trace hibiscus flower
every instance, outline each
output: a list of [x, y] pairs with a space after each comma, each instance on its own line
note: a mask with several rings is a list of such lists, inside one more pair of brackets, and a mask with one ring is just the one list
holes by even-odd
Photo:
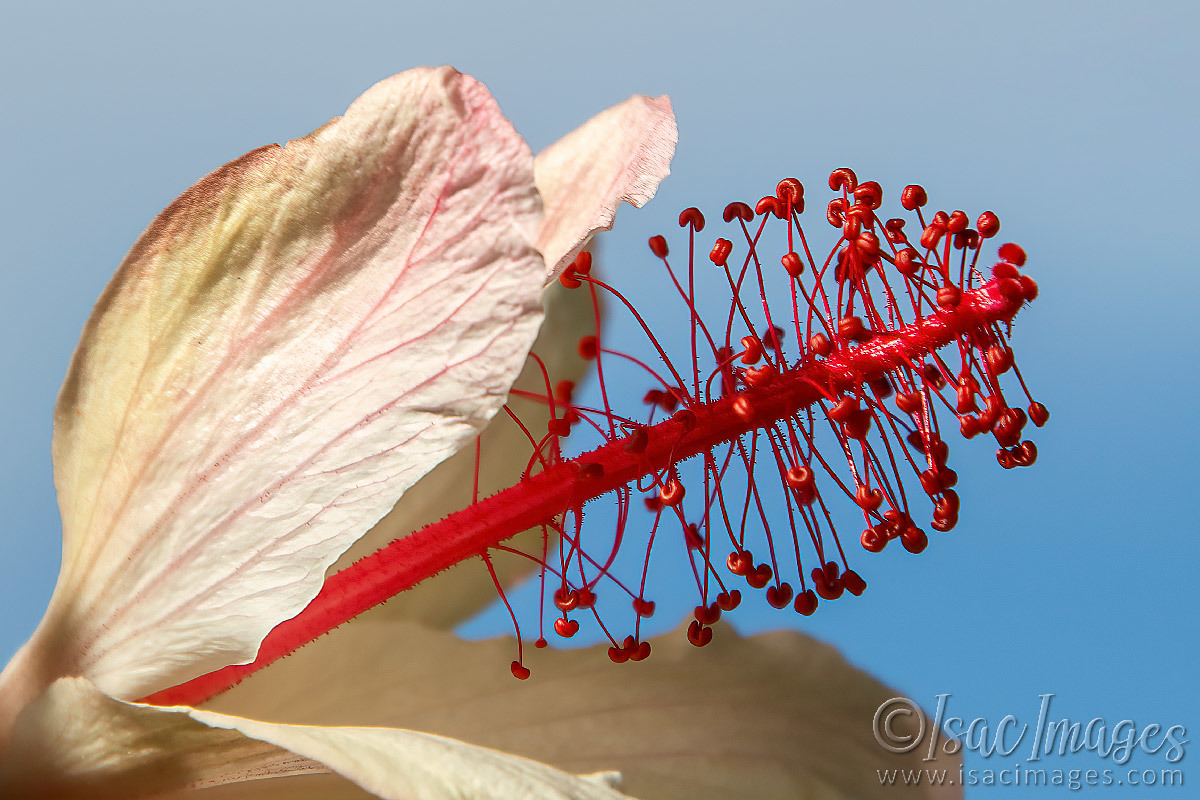
[[[369, 89], [344, 115], [302, 139], [253, 151], [204, 178], [167, 208], [140, 238], [100, 299], [74, 357], [55, 413], [54, 455], [64, 539], [61, 576], [42, 623], [0, 676], [0, 784], [7, 796], [141, 797], [204, 790], [211, 796], [619, 798], [613, 771], [582, 777], [571, 772], [621, 768], [664, 797], [699, 769], [696, 785], [755, 794], [811, 773], [809, 786], [845, 789], [837, 742], [868, 742], [870, 714], [883, 690], [850, 672], [834, 655], [790, 635], [745, 642], [685, 668], [683, 653], [665, 652], [632, 695], [626, 677], [582, 668], [579, 653], [556, 654], [571, 675], [520, 696], [465, 667], [465, 659], [491, 659], [491, 644], [470, 644], [393, 616], [354, 624], [255, 677], [219, 701], [237, 713], [132, 702], [225, 665], [250, 661], [267, 632], [305, 607], [336, 560], [419, 479], [479, 434], [505, 401], [542, 322], [542, 288], [604, 227], [621, 201], [644, 204], [667, 173], [676, 131], [668, 100], [637, 97], [608, 110], [534, 159], [481, 83], [444, 67], [404, 72]], [[512, 746], [559, 766], [487, 748], [506, 745], [499, 720], [526, 726]], [[423, 714], [435, 732], [469, 719], [461, 739], [412, 729]], [[660, 719], [663, 697], [703, 713]], [[309, 672], [304, 705], [284, 699], [297, 688], [297, 668]], [[847, 684], [832, 697], [811, 693], [810, 681]], [[566, 685], [575, 705], [543, 705]], [[622, 740], [628, 754], [595, 749]], [[256, 703], [270, 723], [246, 717]], [[840, 738], [849, 719], [863, 729]], [[775, 696], [794, 688], [802, 701]], [[363, 692], [352, 707], [346, 689]]]

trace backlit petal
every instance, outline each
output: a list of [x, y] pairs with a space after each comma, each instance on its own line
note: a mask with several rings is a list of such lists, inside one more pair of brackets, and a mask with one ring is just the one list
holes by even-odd
[[659, 184], [667, 176], [677, 140], [677, 129], [669, 98], [665, 96], [654, 98], [638, 95], [602, 112], [537, 155], [535, 163], [537, 185], [545, 206], [545, 215], [538, 233], [538, 246], [545, 258], [548, 281], [554, 279], [578, 254], [592, 235], [601, 230], [611, 230], [618, 205], [624, 200], [640, 208], [653, 197]]
[[513, 680], [506, 667], [516, 648], [511, 638], [472, 643], [404, 622], [377, 622], [373, 612], [265, 670], [211, 703], [214, 709], [268, 719], [319, 724], [388, 724], [429, 731], [526, 756], [577, 773], [608, 769], [622, 773], [624, 790], [644, 800], [723, 800], [734, 796], [789, 800], [799, 797], [866, 798], [962, 796], [958, 786], [881, 787], [877, 769], [947, 769], [956, 778], [960, 760], [944, 756], [924, 764], [925, 746], [903, 756], [882, 750], [871, 732], [875, 710], [897, 693], [847, 663], [834, 649], [796, 632], [779, 632], [743, 638], [722, 626], [707, 647], [694, 649], [680, 632], [653, 642], [653, 654], [643, 663], [612, 664], [601, 649], [527, 651], [528, 681]]
[[57, 408], [54, 452], [64, 531], [64, 566], [41, 638], [65, 674], [83, 674], [114, 695], [131, 699], [230, 663], [249, 661], [262, 637], [279, 621], [295, 614], [317, 593], [326, 568], [421, 476], [477, 433], [500, 407], [538, 329], [543, 262], [529, 243], [539, 215], [530, 153], [481, 83], [447, 68], [413, 70], [376, 84], [340, 117], [303, 139], [254, 151], [209, 175], [165, 210], [140, 239], [106, 290], [83, 334]]
[[62, 679], [22, 712], [15, 729], [13, 742], [0, 765], [0, 789], [7, 796], [74, 798], [139, 798], [166, 792], [245, 784], [248, 791], [217, 793], [216, 797], [294, 798], [293, 790], [312, 779], [333, 797], [355, 796], [322, 772], [332, 771], [375, 796], [389, 800], [445, 800], [468, 797], [478, 800], [506, 800], [519, 797], [552, 800], [615, 800], [624, 796], [607, 787], [601, 776], [576, 777], [538, 763], [437, 736], [403, 730], [355, 727], [329, 728], [273, 724], [185, 708], [166, 708], [129, 704], [109, 698], [84, 679]]
[[[402, 497], [393, 510], [338, 560], [335, 571], [387, 544], [469, 505], [475, 478], [476, 448], [468, 445], [435, 468]], [[434, 627], [448, 629], [479, 612], [498, 597], [492, 581], [481, 559], [471, 559], [439, 574], [389, 600], [375, 615], [396, 618], [410, 618]], [[565, 289], [556, 280], [544, 292], [545, 320], [532, 350], [544, 361], [552, 385], [561, 380], [580, 381], [592, 364], [578, 356], [578, 339], [595, 332], [594, 318], [589, 295], [585, 289]], [[479, 497], [487, 497], [518, 482], [535, 449], [524, 432], [506, 413], [498, 413], [482, 435], [479, 451]], [[546, 381], [536, 362], [530, 359], [515, 384], [508, 405], [534, 437], [539, 439], [547, 433], [548, 405], [516, 395], [516, 389], [545, 395]], [[493, 564], [504, 586], [536, 568], [534, 562], [504, 557]], [[542, 532], [539, 528], [510, 539], [505, 544], [530, 552], [540, 552]], [[321, 646], [322, 638], [310, 646]]]

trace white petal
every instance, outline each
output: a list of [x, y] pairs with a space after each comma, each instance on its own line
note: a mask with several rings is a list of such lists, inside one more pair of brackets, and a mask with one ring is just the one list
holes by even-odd
[[[343, 555], [333, 570], [341, 569], [387, 544], [467, 506], [471, 501], [476, 455], [475, 446], [468, 445], [438, 466], [404, 494], [393, 510]], [[388, 601], [373, 617], [409, 618], [433, 627], [449, 629], [486, 607], [498, 597], [494, 585], [482, 561], [474, 558], [445, 571]], [[545, 363], [552, 387], [560, 380], [580, 381], [593, 364], [579, 357], [577, 343], [581, 337], [595, 333], [594, 316], [589, 294], [585, 289], [568, 290], [555, 281], [544, 291], [545, 319], [533, 350]], [[499, 413], [483, 433], [479, 453], [479, 497], [487, 497], [518, 482], [534, 450], [524, 432], [504, 413]], [[545, 435], [550, 412], [546, 404], [512, 395], [507, 404], [536, 438]], [[497, 558], [493, 565], [505, 586], [534, 569], [534, 562], [513, 558]], [[545, 395], [547, 390], [544, 375], [531, 358], [513, 388]], [[541, 552], [541, 529], [519, 535], [505, 543], [527, 552]]]
[[680, 632], [653, 642], [653, 654], [642, 663], [611, 664], [602, 648], [568, 651], [527, 651], [528, 681], [514, 681], [506, 668], [516, 649], [511, 638], [471, 643], [406, 622], [375, 622], [369, 614], [275, 664], [210, 703], [214, 709], [268, 719], [319, 724], [368, 723], [421, 729], [533, 758], [572, 773], [618, 770], [624, 790], [644, 800], [723, 800], [734, 796], [789, 800], [799, 797], [880, 798], [911, 796], [948, 798], [961, 796], [961, 787], [881, 787], [876, 769], [948, 769], [956, 779], [960, 760], [946, 756], [924, 764], [925, 747], [904, 756], [882, 750], [871, 732], [876, 708], [898, 694], [846, 662], [834, 649], [794, 631], [742, 638], [722, 625], [707, 648], [693, 648]]
[[255, 151], [209, 175], [165, 210], [140, 239], [97, 304], [64, 386], [56, 416], [55, 465], [64, 525], [64, 571], [41, 638], [65, 673], [86, 675], [115, 697], [137, 697], [227, 664], [250, 661], [262, 637], [278, 622], [297, 613], [317, 593], [326, 568], [422, 475], [478, 432], [503, 402], [538, 328], [543, 262], [528, 242], [539, 216], [530, 153], [482, 85], [445, 67], [410, 71], [377, 84], [338, 118], [304, 139]]
[[555, 278], [579, 253], [593, 234], [601, 230], [611, 230], [618, 205], [624, 200], [640, 208], [653, 197], [659, 184], [670, 173], [669, 166], [677, 140], [677, 130], [669, 97], [652, 98], [638, 95], [618, 105], [607, 109], [538, 154], [535, 163], [537, 185], [545, 206], [545, 214], [537, 239], [547, 267], [547, 282]]
[[109, 698], [84, 679], [62, 679], [21, 713], [12, 744], [0, 766], [0, 786], [6, 796], [105, 797], [133, 798], [182, 789], [195, 789], [254, 781], [254, 797], [291, 797], [285, 791], [297, 781], [276, 783], [276, 776], [295, 776], [332, 771], [385, 800], [444, 800], [466, 797], [482, 800], [507, 800], [520, 797], [554, 800], [615, 800], [624, 796], [608, 787], [606, 778], [572, 776], [538, 763], [441, 737], [409, 731], [380, 728], [330, 728], [274, 724], [179, 707], [167, 708], [129, 704]]

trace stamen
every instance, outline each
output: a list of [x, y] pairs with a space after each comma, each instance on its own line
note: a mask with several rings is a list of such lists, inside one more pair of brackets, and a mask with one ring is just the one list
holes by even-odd
[[[539, 358], [545, 392], [521, 394], [548, 404], [551, 422], [540, 440], [511, 414], [532, 445], [528, 465], [518, 484], [393, 543], [331, 577], [306, 611], [270, 632], [253, 664], [226, 668], [149, 697], [150, 702], [197, 704], [323, 633], [457, 562], [482, 557], [519, 636], [513, 675], [527, 678], [517, 614], [497, 579], [491, 551], [531, 559], [540, 569], [539, 629], [550, 607], [555, 635], [570, 639], [580, 630], [579, 611], [587, 611], [607, 639], [613, 662], [639, 662], [651, 653], [640, 626], [657, 608], [648, 591], [649, 562], [662, 548], [654, 546], [678, 524], [697, 594], [687, 639], [696, 646], [708, 645], [721, 616], [742, 604], [742, 592], [724, 581], [739, 578], [773, 607], [811, 616], [821, 602], [861, 595], [867, 586], [841, 545], [831, 501], [842, 495], [864, 524], [858, 541], [866, 552], [880, 552], [895, 538], [914, 555], [929, 547], [929, 537], [915, 522], [904, 472], [933, 503], [929, 527], [941, 533], [955, 528], [961, 506], [937, 409], [953, 415], [966, 439], [990, 432], [998, 442], [997, 461], [1006, 469], [1033, 464], [1038, 452], [1032, 442], [1022, 439], [1027, 422], [1044, 425], [1050, 413], [1030, 396], [1004, 331], [1020, 308], [1037, 295], [1036, 283], [1019, 272], [1027, 257], [1017, 245], [1003, 244], [989, 281], [977, 269], [983, 245], [1000, 231], [999, 217], [986, 210], [971, 229], [965, 211], [937, 212], [925, 222], [926, 191], [915, 184], [901, 192], [901, 206], [916, 213], [919, 242], [909, 241], [904, 220], [879, 218], [883, 189], [842, 167], [830, 174], [829, 187], [840, 194], [825, 207], [825, 221], [841, 231], [838, 240], [820, 262], [801, 224], [805, 187], [790, 177], [754, 206], [731, 202], [722, 215], [739, 232], [716, 240], [706, 258], [724, 274], [730, 295], [714, 326], [704, 320], [696, 289], [696, 237], [706, 226], [699, 209], [686, 209], [678, 219], [689, 235], [686, 286], [671, 267], [666, 239], [655, 235], [648, 244], [672, 286], [661, 297], [676, 297], [685, 307], [690, 369], [680, 369], [628, 296], [593, 275], [587, 252], [559, 278], [563, 286], [589, 292], [599, 331], [599, 293], [606, 293], [630, 314], [654, 355], [643, 357], [604, 346], [598, 333], [578, 342], [579, 356], [596, 362], [600, 408], [577, 403], [573, 383], [553, 380]], [[606, 494], [617, 499], [615, 530], [607, 541], [585, 530], [583, 507]], [[602, 583], [621, 593], [632, 634], [614, 634], [595, 603]], [[609, 372], [622, 367], [653, 384], [642, 400], [626, 403]], [[501, 543], [524, 530], [540, 527], [545, 532], [539, 553], [523, 553]], [[1009, 407], [999, 377], [1014, 374], [1028, 400], [1028, 410]], [[626, 582], [618, 578], [618, 554], [630, 548], [644, 554], [638, 571]], [[599, 438], [595, 448], [572, 458], [563, 456], [563, 439], [589, 435]], [[648, 525], [631, 525], [632, 492], [641, 492], [654, 520]], [[783, 503], [787, 537], [775, 538], [771, 509]], [[953, 369], [936, 350], [954, 344], [959, 363]], [[782, 318], [770, 305], [780, 295], [791, 304]], [[773, 235], [781, 238], [782, 255], [765, 256]], [[666, 371], [649, 366], [656, 355]], [[817, 560], [805, 563], [809, 544]]]

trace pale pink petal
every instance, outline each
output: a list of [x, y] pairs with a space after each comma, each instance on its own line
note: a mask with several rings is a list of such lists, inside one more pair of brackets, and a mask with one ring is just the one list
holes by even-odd
[[249, 784], [241, 795], [264, 799], [293, 797], [290, 791], [313, 776], [336, 797], [353, 796], [321, 773], [332, 772], [384, 800], [422, 800], [540, 798], [547, 800], [618, 800], [624, 796], [608, 787], [607, 776], [573, 776], [538, 763], [441, 737], [406, 730], [356, 727], [329, 728], [274, 724], [180, 707], [166, 708], [125, 703], [106, 696], [84, 679], [68, 678], [57, 682], [19, 716], [12, 743], [0, 763], [0, 791], [5, 797], [134, 798], [234, 784]]
[[[339, 569], [389, 543], [467, 506], [471, 501], [475, 471], [476, 447], [469, 445], [439, 465], [404, 494], [393, 510], [345, 553], [333, 569]], [[481, 559], [472, 559], [445, 571], [388, 601], [377, 613], [388, 617], [413, 619], [433, 627], [449, 629], [497, 600], [497, 591]], [[551, 387], [559, 380], [581, 381], [592, 365], [578, 355], [578, 339], [595, 332], [593, 309], [586, 289], [568, 290], [555, 281], [544, 292], [545, 320], [533, 349], [546, 365]], [[482, 435], [479, 451], [479, 497], [487, 497], [518, 482], [534, 450], [527, 436], [507, 414], [499, 413]], [[550, 412], [547, 405], [512, 394], [507, 404], [535, 437], [544, 436]], [[493, 562], [499, 578], [507, 585], [535, 568], [534, 562], [513, 558], [499, 558]], [[547, 381], [531, 358], [513, 388], [545, 395]], [[505, 543], [529, 552], [540, 552], [542, 532], [538, 529], [519, 535]]]
[[266, 632], [304, 607], [319, 589], [326, 568], [422, 475], [477, 434], [502, 404], [538, 329], [543, 262], [529, 242], [540, 212], [530, 153], [481, 84], [448, 68], [413, 70], [376, 84], [336, 120], [303, 139], [255, 151], [209, 175], [165, 210], [140, 239], [104, 293], [83, 335], [57, 408], [54, 455], [64, 527], [64, 562], [59, 585], [36, 644], [59, 674], [84, 674], [115, 697], [134, 698], [230, 663], [249, 661]]
[[653, 197], [659, 184], [667, 175], [677, 139], [675, 120], [669, 97], [650, 98], [638, 95], [599, 114], [537, 155], [535, 164], [537, 185], [545, 206], [545, 216], [538, 232], [537, 241], [547, 267], [547, 281], [554, 280], [578, 254], [592, 235], [601, 230], [611, 230], [617, 208], [623, 200], [640, 208]]
[[506, 667], [516, 651], [511, 638], [472, 643], [409, 623], [388, 621], [373, 612], [263, 671], [210, 704], [215, 710], [295, 723], [395, 725], [425, 730], [532, 758], [574, 773], [616, 769], [623, 777], [623, 790], [644, 800], [723, 800], [734, 796], [789, 800], [799, 797], [863, 798], [922, 797], [947, 799], [961, 796], [961, 786], [881, 787], [877, 769], [945, 769], [956, 781], [960, 760], [946, 755], [924, 764], [925, 747], [903, 756], [882, 750], [871, 732], [875, 709], [898, 693], [848, 664], [834, 649], [796, 632], [780, 632], [744, 638], [722, 626], [706, 648], [693, 648], [680, 631], [653, 642], [653, 654], [643, 663], [612, 664], [601, 647], [569, 651], [527, 649], [528, 681], [514, 681]]

